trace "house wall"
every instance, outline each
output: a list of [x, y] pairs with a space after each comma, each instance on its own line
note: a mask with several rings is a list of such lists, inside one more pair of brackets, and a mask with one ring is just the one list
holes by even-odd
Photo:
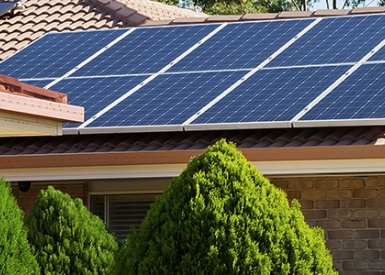
[[353, 274], [377, 275], [385, 273], [385, 176], [347, 176], [345, 177], [309, 177], [287, 178], [274, 178], [270, 179], [272, 183], [286, 191], [289, 199], [297, 198], [301, 202], [303, 213], [307, 222], [312, 226], [319, 226], [324, 229], [327, 246], [331, 251], [337, 269], [344, 275]]
[[25, 192], [20, 191], [17, 184], [12, 184], [12, 193], [16, 198], [20, 208], [25, 212], [25, 217], [30, 213], [37, 198], [41, 190], [47, 188], [47, 186], [54, 186], [54, 188], [66, 193], [70, 194], [72, 198], [78, 198], [82, 199], [86, 206], [87, 204], [87, 185], [84, 183], [61, 183], [47, 182], [45, 183], [33, 183], [29, 191]]
[[[333, 176], [327, 177], [323, 176], [311, 177], [270, 177], [271, 182], [282, 189], [286, 191], [289, 199], [297, 198], [301, 203], [303, 212], [307, 222], [312, 226], [321, 226], [325, 231], [326, 243], [332, 254], [336, 266], [342, 275], [358, 274], [373, 275], [385, 274], [385, 175], [383, 176]], [[58, 189], [68, 193], [74, 198], [81, 198], [87, 206], [88, 194], [94, 192], [100, 194], [111, 189], [120, 193], [128, 192], [133, 190], [137, 192], [141, 190], [146, 191], [154, 187], [151, 181], [143, 179], [142, 183], [137, 179], [124, 182], [124, 180], [69, 183], [52, 184]], [[16, 185], [12, 188], [21, 208], [28, 214], [31, 210], [34, 203], [41, 189], [53, 183], [48, 182], [43, 184], [33, 184], [30, 190], [26, 193], [19, 191]], [[166, 186], [164, 178], [158, 182], [157, 186]]]

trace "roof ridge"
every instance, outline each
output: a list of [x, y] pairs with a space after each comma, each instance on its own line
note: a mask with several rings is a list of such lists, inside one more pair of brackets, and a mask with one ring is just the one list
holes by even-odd
[[378, 7], [363, 7], [351, 9], [321, 9], [314, 11], [285, 11], [277, 13], [257, 13], [253, 14], [233, 15], [208, 15], [201, 17], [197, 17], [177, 18], [170, 20], [148, 21], [141, 25], [143, 26], [168, 25], [181, 24], [211, 23], [214, 22], [226, 22], [249, 21], [275, 20], [280, 19], [310, 18], [319, 17], [339, 16], [354, 15], [370, 14], [377, 13], [385, 13], [385, 6]]
[[41, 99], [49, 101], [67, 104], [68, 100], [67, 95], [62, 93], [49, 90], [34, 86], [24, 83], [20, 82], [18, 79], [0, 74], [0, 92], [8, 93], [22, 96], [27, 97], [32, 97], [37, 99]]
[[171, 19], [182, 17], [199, 17], [206, 16], [205, 14], [182, 8], [175, 6], [169, 5], [159, 2], [147, 0], [88, 0], [97, 6], [101, 8], [112, 16], [117, 18], [130, 25], [137, 25], [146, 23], [152, 20], [158, 20]]

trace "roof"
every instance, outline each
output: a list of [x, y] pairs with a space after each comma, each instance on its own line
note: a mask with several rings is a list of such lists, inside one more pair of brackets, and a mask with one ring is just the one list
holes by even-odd
[[61, 122], [82, 122], [84, 119], [84, 108], [70, 105], [67, 104], [67, 96], [64, 94], [48, 90], [23, 83], [14, 78], [0, 75], [0, 136], [58, 135], [62, 133]]
[[385, 6], [381, 7], [366, 7], [362, 8], [348, 9], [336, 10], [330, 9], [311, 11], [290, 12], [268, 13], [253, 14], [235, 15], [216, 15], [208, 16], [186, 17], [149, 21], [144, 22], [141, 26], [155, 26], [166, 25], [189, 24], [207, 23], [224, 22], [251, 21], [269, 20], [284, 19], [307, 18], [334, 16], [357, 15], [363, 14], [384, 13], [385, 11]]
[[[268, 160], [355, 158], [381, 158], [384, 152], [385, 136], [385, 127], [375, 127], [344, 127], [296, 129], [275, 129], [183, 132], [94, 134], [86, 135], [70, 135], [58, 137], [30, 137], [0, 138], [0, 156], [3, 168], [42, 167], [57, 167], [64, 164], [68, 166], [80, 165], [103, 165], [137, 163], [187, 162], [190, 156], [203, 150], [221, 138], [237, 143], [239, 149], [247, 151], [251, 159]], [[1, 22], [4, 27], [0, 29], [0, 59], [5, 58], [47, 32], [54, 31], [111, 28], [138, 25], [155, 25], [254, 20], [313, 17], [318, 16], [339, 16], [356, 14], [385, 12], [385, 7], [367, 8], [359, 8], [351, 10], [322, 10], [311, 12], [264, 14], [251, 14], [239, 16], [208, 16], [144, 0], [80, 0], [76, 1], [62, 0], [25, 0], [26, 10]], [[174, 158], [182, 153], [183, 158]], [[54, 161], [41, 161], [42, 158]], [[93, 155], [102, 157], [92, 159]], [[22, 162], [22, 158], [28, 161]]]
[[24, 9], [16, 9], [10, 13], [5, 15], [0, 18], [0, 60], [7, 58], [18, 50], [24, 47], [44, 34], [48, 32], [59, 31], [69, 31], [136, 26], [151, 20], [170, 20], [179, 17], [192, 17], [197, 16], [201, 17], [202, 13], [197, 13], [192, 11], [147, 0], [37, 0], [23, 0]]

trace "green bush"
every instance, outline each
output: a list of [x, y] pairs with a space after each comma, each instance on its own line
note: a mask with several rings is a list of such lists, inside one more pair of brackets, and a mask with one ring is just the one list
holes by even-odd
[[26, 223], [29, 229], [28, 239], [32, 247], [33, 252], [40, 266], [42, 274], [66, 274], [70, 275], [79, 274], [107, 274], [110, 267], [114, 260], [118, 247], [118, 243], [115, 237], [108, 232], [103, 221], [89, 212], [80, 199], [73, 200], [68, 194], [64, 194], [52, 187], [48, 187], [48, 189], [41, 192], [37, 200], [31, 213], [27, 218]]
[[223, 139], [198, 157], [192, 159], [187, 167], [178, 178], [174, 179], [163, 195], [157, 198], [138, 232], [134, 231], [128, 235], [126, 245], [119, 253], [113, 271], [114, 275], [133, 274], [203, 274], [211, 275], [236, 274], [336, 274], [329, 251], [325, 247], [323, 232], [320, 228], [311, 229], [304, 220], [297, 200], [290, 206], [284, 192], [270, 184], [236, 149], [234, 144], [227, 144]]
[[23, 213], [18, 206], [16, 200], [12, 195], [10, 189], [10, 185], [4, 179], [0, 179], [0, 274], [18, 274], [22, 275], [39, 274], [38, 264], [32, 253], [27, 240], [27, 232], [23, 222]]

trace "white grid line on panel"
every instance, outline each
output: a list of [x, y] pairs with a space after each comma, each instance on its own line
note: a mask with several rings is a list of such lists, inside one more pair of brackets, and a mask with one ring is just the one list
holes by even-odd
[[168, 64], [159, 71], [153, 74], [149, 77], [120, 97], [112, 103], [104, 108], [99, 112], [79, 126], [77, 129], [79, 130], [85, 127], [107, 112], [144, 86], [160, 75], [164, 73], [181, 60], [209, 39], [225, 27], [228, 23], [223, 23], [202, 39], [195, 44], [182, 54]]
[[48, 89], [62, 80], [68, 77], [75, 72], [91, 61], [104, 52], [108, 49], [127, 36], [137, 29], [135, 28], [131, 28], [120, 36], [101, 49], [85, 60], [72, 69], [62, 76], [56, 79], [44, 87], [44, 88]]
[[300, 32], [281, 47], [258, 66], [246, 74], [217, 97], [202, 108], [194, 115], [192, 116], [183, 123], [183, 126], [188, 125], [218, 102], [227, 95], [244, 82], [258, 71], [265, 67], [265, 66], [286, 49], [290, 46], [296, 41], [310, 30], [322, 20], [321, 18], [317, 18], [310, 24]]
[[339, 85], [344, 81], [363, 64], [367, 64], [369, 59], [385, 45], [385, 38], [368, 53], [344, 74], [340, 77], [333, 83], [323, 92], [311, 102], [291, 120], [292, 125], [295, 126], [294, 123], [298, 123], [298, 119], [299, 120], [319, 102], [330, 93]]

